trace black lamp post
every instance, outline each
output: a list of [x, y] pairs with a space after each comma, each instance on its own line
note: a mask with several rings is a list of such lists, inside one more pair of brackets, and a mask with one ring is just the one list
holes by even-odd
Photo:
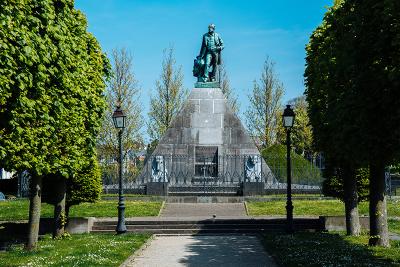
[[126, 232], [127, 230], [125, 223], [125, 218], [124, 214], [125, 210], [124, 198], [123, 194], [122, 173], [123, 155], [122, 150], [122, 134], [125, 127], [126, 121], [126, 116], [120, 106], [117, 106], [117, 108], [114, 112], [112, 116], [115, 128], [119, 130], [118, 132], [119, 144], [119, 156], [118, 160], [119, 164], [119, 191], [118, 214], [118, 222], [116, 230], [117, 234], [121, 234]]
[[287, 232], [289, 233], [293, 233], [294, 229], [293, 228], [293, 213], [292, 194], [291, 187], [292, 183], [291, 178], [291, 156], [290, 158], [291, 143], [290, 136], [291, 130], [294, 124], [295, 114], [293, 110], [290, 105], [287, 105], [285, 111], [284, 109], [283, 118], [283, 126], [285, 127], [286, 131], [287, 156], [287, 202], [286, 206], [287, 220]]

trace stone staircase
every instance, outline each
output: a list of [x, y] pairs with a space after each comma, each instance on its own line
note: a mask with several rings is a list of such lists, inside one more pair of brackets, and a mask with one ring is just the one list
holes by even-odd
[[[216, 219], [176, 218], [159, 218], [157, 219], [126, 220], [127, 231], [139, 233], [164, 234], [229, 234], [233, 233], [240, 234], [252, 234], [276, 231], [284, 231], [286, 226], [286, 220], [282, 218], [270, 218], [266, 219], [252, 218], [230, 219], [228, 218]], [[311, 218], [295, 218], [294, 223], [295, 231], [322, 231], [324, 227], [319, 219]], [[110, 219], [108, 220], [98, 220], [94, 222], [91, 232], [115, 232], [117, 221], [116, 219]]]
[[195, 184], [188, 186], [170, 186], [168, 189], [168, 195], [171, 196], [236, 196], [241, 195], [241, 187], [234, 185], [224, 185], [202, 184]]

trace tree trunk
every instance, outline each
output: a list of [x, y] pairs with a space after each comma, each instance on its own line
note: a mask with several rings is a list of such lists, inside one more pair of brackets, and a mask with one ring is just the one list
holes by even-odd
[[390, 246], [388, 234], [387, 214], [387, 210], [385, 192], [385, 165], [381, 163], [375, 162], [370, 164], [370, 202], [369, 206], [370, 224], [370, 234], [369, 245], [374, 246], [381, 246], [388, 247]]
[[29, 229], [28, 238], [25, 248], [27, 250], [31, 250], [35, 249], [37, 244], [39, 232], [40, 219], [41, 205], [42, 181], [42, 176], [32, 175], [31, 179], [30, 192], [30, 196], [29, 219], [28, 225]]
[[65, 211], [67, 220], [68, 222], [70, 208], [70, 207], [71, 206], [66, 204], [66, 205]]
[[67, 226], [69, 222], [69, 217], [70, 205], [67, 203], [66, 202], [65, 209], [66, 223]]
[[56, 202], [54, 206], [54, 221], [53, 238], [61, 237], [63, 235], [65, 231], [66, 219], [66, 182], [64, 178], [61, 178], [57, 183], [57, 195]]
[[347, 235], [352, 235], [356, 236], [360, 235], [361, 229], [359, 217], [358, 206], [357, 182], [354, 169], [350, 168], [344, 168], [342, 173], [343, 177], [344, 191], [345, 213], [346, 219], [346, 227]]

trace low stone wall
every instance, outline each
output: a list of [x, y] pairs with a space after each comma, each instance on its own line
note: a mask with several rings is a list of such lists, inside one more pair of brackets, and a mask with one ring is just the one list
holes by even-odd
[[[66, 226], [66, 231], [72, 234], [91, 233], [92, 229], [95, 219], [94, 217], [77, 217], [75, 218], [70, 218], [68, 223]], [[28, 232], [28, 223], [27, 219], [22, 221], [6, 221], [0, 222], [1, 233], [8, 236], [13, 236], [11, 235], [20, 236], [26, 236]], [[41, 218], [40, 221], [39, 234], [41, 235], [48, 234], [53, 232], [53, 218]]]
[[[345, 216], [321, 216], [319, 217], [324, 229], [328, 231], [345, 231], [346, 229], [346, 220]], [[365, 216], [361, 216], [360, 219], [361, 229], [364, 230], [369, 230], [369, 217]]]
[[92, 230], [93, 225], [96, 219], [93, 217], [80, 217], [76, 218], [70, 218], [68, 223], [66, 227], [66, 231], [69, 233], [73, 234], [90, 233]]
[[[93, 224], [96, 218], [92, 217], [71, 217], [73, 218], [69, 218], [69, 220], [65, 228], [66, 232], [70, 233], [71, 234], [75, 234], [90, 233], [92, 230]], [[40, 222], [40, 234], [43, 234], [52, 233], [53, 229], [53, 219], [51, 218], [42, 218]]]

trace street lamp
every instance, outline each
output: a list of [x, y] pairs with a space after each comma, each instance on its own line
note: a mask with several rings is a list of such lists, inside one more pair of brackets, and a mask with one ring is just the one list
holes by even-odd
[[285, 127], [286, 131], [287, 158], [287, 201], [286, 205], [287, 221], [287, 232], [289, 233], [293, 233], [293, 211], [292, 196], [291, 187], [292, 183], [291, 178], [291, 163], [290, 150], [291, 143], [290, 136], [291, 130], [294, 124], [295, 114], [293, 110], [290, 105], [287, 105], [282, 117], [283, 117], [283, 126]]
[[118, 214], [118, 223], [116, 229], [117, 234], [121, 234], [126, 232], [127, 230], [125, 223], [125, 215], [124, 217], [125, 208], [123, 192], [122, 177], [122, 165], [123, 161], [122, 142], [122, 134], [125, 127], [126, 121], [126, 116], [120, 106], [118, 105], [112, 116], [113, 121], [115, 128], [119, 130], [118, 132], [119, 150], [119, 156], [118, 160], [119, 164], [119, 191]]

